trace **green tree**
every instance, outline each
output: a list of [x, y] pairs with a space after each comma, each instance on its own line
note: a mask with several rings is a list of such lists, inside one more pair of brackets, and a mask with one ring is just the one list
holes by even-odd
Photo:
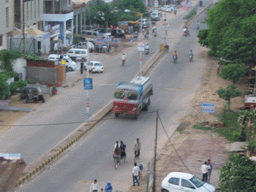
[[219, 185], [221, 189], [221, 191], [226, 192], [249, 192], [256, 191], [256, 176], [255, 178], [256, 172], [256, 164], [246, 156], [232, 155], [229, 159], [229, 161], [223, 166], [221, 170], [220, 177]]
[[228, 105], [228, 109], [230, 110], [231, 98], [238, 97], [236, 96], [241, 96], [242, 94], [242, 93], [237, 87], [235, 84], [231, 84], [233, 85], [229, 85], [226, 89], [222, 88], [221, 88], [215, 92], [219, 95], [219, 97], [227, 101]]
[[214, 8], [210, 9], [207, 13], [207, 20], [208, 30], [207, 37], [203, 39], [207, 42], [207, 45], [211, 50], [212, 53], [217, 56], [222, 57], [228, 60], [241, 62], [243, 63], [252, 62], [254, 57], [256, 54], [256, 47], [254, 46], [256, 43], [256, 27], [256, 1], [246, 0], [226, 0], [224, 1], [220, 1]]
[[241, 64], [229, 64], [222, 68], [221, 76], [225, 79], [232, 80], [234, 84], [235, 83], [241, 80], [244, 75], [246, 74], [247, 70], [244, 65], [244, 64], [239, 63]]
[[109, 25], [115, 23], [117, 23], [117, 17], [118, 19], [116, 12], [114, 12], [112, 6], [111, 8], [110, 4], [106, 3], [102, 0], [90, 0], [87, 5], [87, 9], [86, 13], [87, 23], [90, 23], [87, 21], [91, 21], [94, 24], [104, 25], [108, 24]]
[[197, 36], [199, 39], [199, 41], [197, 41], [201, 44], [200, 45], [208, 47], [208, 43], [209, 45], [207, 38], [208, 33], [208, 29], [204, 29], [200, 30]]
[[5, 99], [9, 97], [9, 94], [8, 85], [6, 81], [8, 80], [9, 76], [6, 74], [2, 72], [1, 74], [0, 72], [0, 99]]

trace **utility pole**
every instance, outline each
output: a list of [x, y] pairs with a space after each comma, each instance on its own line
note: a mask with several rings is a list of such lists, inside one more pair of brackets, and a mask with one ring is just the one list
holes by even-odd
[[[141, 31], [141, 43], [143, 38], [142, 24], [142, 15], [144, 15], [140, 13], [141, 19], [140, 29]], [[142, 51], [140, 51], [140, 75], [142, 72]]]
[[23, 53], [24, 55], [26, 51], [25, 42], [25, 9], [24, 11], [25, 2], [24, 1], [26, 0], [22, 0], [22, 33], [23, 39], [22, 37], [23, 47]]
[[154, 158], [153, 173], [153, 181], [152, 192], [156, 192], [156, 165], [157, 149], [157, 143], [158, 127], [158, 110], [157, 108], [156, 117], [156, 124], [155, 137], [155, 141], [154, 154]]

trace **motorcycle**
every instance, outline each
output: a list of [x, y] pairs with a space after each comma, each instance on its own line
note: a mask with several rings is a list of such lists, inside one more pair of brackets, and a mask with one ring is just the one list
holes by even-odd
[[184, 31], [183, 34], [183, 36], [187, 36], [190, 35], [189, 31]]
[[189, 59], [191, 63], [193, 59], [193, 55], [191, 54], [190, 53], [189, 58]]
[[177, 55], [174, 55], [173, 58], [174, 63], [178, 62], [177, 61]]
[[148, 55], [149, 53], [149, 49], [145, 49], [145, 55]]
[[199, 24], [196, 24], [196, 29], [199, 30], [200, 26]]

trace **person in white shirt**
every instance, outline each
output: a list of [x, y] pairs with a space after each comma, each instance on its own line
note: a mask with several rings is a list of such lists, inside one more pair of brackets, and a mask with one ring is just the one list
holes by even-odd
[[138, 165], [137, 167], [137, 163], [134, 163], [134, 167], [132, 171], [133, 181], [133, 186], [135, 186], [135, 183], [136, 181], [139, 187], [140, 184], [138, 180], [138, 176], [140, 175], [140, 169]]
[[205, 161], [203, 165], [201, 167], [202, 176], [202, 180], [203, 182], [207, 182], [208, 173], [208, 169], [210, 169], [210, 166], [206, 164], [208, 163]]
[[114, 150], [118, 144], [119, 149], [120, 148], [120, 144], [119, 141], [116, 141], [115, 145], [114, 146]]
[[98, 183], [96, 179], [95, 179], [93, 183], [91, 185], [90, 192], [98, 192]]
[[121, 58], [122, 60], [122, 65], [124, 65], [126, 60], [126, 57], [124, 53], [123, 54]]

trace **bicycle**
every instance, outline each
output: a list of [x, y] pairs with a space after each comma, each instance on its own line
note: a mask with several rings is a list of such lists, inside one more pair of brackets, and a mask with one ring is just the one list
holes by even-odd
[[114, 168], [117, 169], [120, 164], [120, 156], [116, 155], [113, 156], [114, 160]]
[[139, 158], [140, 154], [140, 151], [139, 150], [135, 150], [134, 153], [134, 163], [136, 163]]
[[177, 61], [177, 55], [174, 55], [173, 58], [174, 63], [178, 62]]
[[126, 60], [122, 60], [122, 66], [124, 66]]

